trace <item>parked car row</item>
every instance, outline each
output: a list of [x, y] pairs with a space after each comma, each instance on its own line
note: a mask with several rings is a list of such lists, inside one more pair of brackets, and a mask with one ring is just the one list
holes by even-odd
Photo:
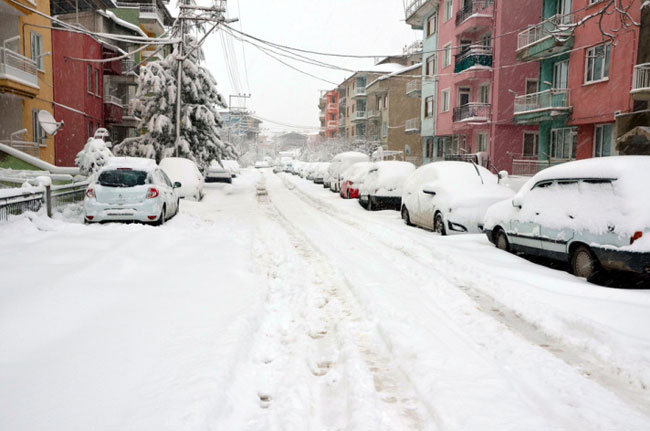
[[[592, 281], [610, 269], [650, 275], [650, 194], [646, 191], [650, 180], [650, 156], [617, 156], [568, 162], [543, 170], [526, 182], [518, 193], [500, 183], [500, 177], [473, 163], [454, 161], [442, 161], [426, 164], [416, 169], [411, 163], [398, 161], [371, 162], [362, 153], [343, 153], [332, 158], [322, 183], [345, 199], [358, 199], [361, 206], [368, 210], [393, 209], [399, 211], [405, 223], [429, 229], [442, 235], [472, 233], [485, 233], [490, 241], [502, 250], [539, 256], [568, 263], [573, 273]], [[288, 172], [316, 181], [315, 172], [322, 172], [322, 164], [294, 161]]]

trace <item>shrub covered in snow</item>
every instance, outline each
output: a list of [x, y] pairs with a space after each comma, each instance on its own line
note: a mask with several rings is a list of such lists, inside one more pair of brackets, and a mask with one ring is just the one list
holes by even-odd
[[112, 153], [103, 140], [94, 138], [89, 138], [83, 149], [77, 155], [75, 159], [75, 165], [79, 167], [82, 175], [86, 175], [89, 176], [95, 173], [108, 162], [113, 155]]

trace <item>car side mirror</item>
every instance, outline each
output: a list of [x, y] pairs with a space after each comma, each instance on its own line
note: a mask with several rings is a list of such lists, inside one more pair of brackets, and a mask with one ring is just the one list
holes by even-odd
[[177, 181], [178, 182], [174, 182], [173, 187], [174, 189], [182, 187], [182, 184], [181, 183]]
[[522, 202], [521, 198], [515, 197], [512, 201], [512, 206], [516, 208], [521, 209], [522, 207]]
[[423, 193], [428, 194], [434, 196], [436, 195], [436, 192], [430, 189], [422, 189]]

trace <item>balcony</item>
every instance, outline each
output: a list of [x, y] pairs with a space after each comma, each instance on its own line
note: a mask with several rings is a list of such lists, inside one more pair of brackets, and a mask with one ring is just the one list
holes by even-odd
[[551, 89], [540, 92], [518, 96], [515, 97], [514, 104], [514, 119], [516, 124], [532, 124], [550, 120], [559, 115], [564, 115], [568, 114], [571, 108], [570, 101], [570, 89]]
[[2, 92], [7, 91], [21, 96], [32, 97], [36, 96], [39, 92], [38, 79], [37, 75], [38, 71], [36, 63], [30, 59], [21, 55], [14, 51], [0, 47], [0, 88]]
[[338, 102], [340, 107], [345, 107], [346, 105], [347, 97], [343, 96], [341, 97], [339, 97], [339, 102]]
[[403, 55], [409, 56], [422, 54], [423, 50], [423, 40], [419, 40], [403, 48]]
[[139, 10], [139, 19], [142, 26], [146, 31], [152, 32], [157, 35], [161, 34], [163, 32], [165, 24], [165, 15], [162, 9], [158, 7], [155, 2], [147, 3], [115, 2], [117, 8], [135, 8]]
[[328, 103], [326, 108], [328, 112], [329, 111], [336, 111], [338, 107], [338, 104], [336, 103]]
[[635, 100], [650, 100], [650, 63], [643, 64], [635, 65], [634, 71], [633, 84], [631, 92], [632, 98]]
[[320, 97], [322, 98], [319, 98], [318, 108], [321, 109], [321, 110], [325, 108], [327, 104], [326, 98], [324, 97]]
[[359, 110], [355, 112], [352, 117], [352, 121], [364, 121], [368, 119], [367, 113], [364, 109], [364, 111], [359, 111]]
[[381, 117], [381, 112], [376, 110], [371, 110], [367, 112], [367, 118], [370, 119], [380, 119]]
[[366, 97], [367, 95], [365, 86], [363, 87], [358, 87], [354, 89], [352, 97], [354, 98], [359, 97]]
[[326, 117], [326, 113], [324, 111], [320, 111], [319, 114], [319, 118], [320, 120], [324, 120]]
[[327, 129], [329, 130], [333, 130], [338, 129], [338, 122], [335, 120], [331, 120], [327, 121]]
[[[107, 62], [103, 64], [103, 71], [105, 75], [121, 75], [122, 73], [122, 62], [119, 60], [114, 60], [116, 61]], [[115, 55], [110, 55], [106, 56], [105, 54], [104, 59], [109, 59]]]
[[469, 103], [456, 108], [454, 108], [453, 114], [453, 122], [464, 122], [468, 121], [479, 122], [484, 122], [489, 121], [491, 108], [491, 104], [479, 103]]
[[137, 73], [133, 70], [135, 67], [135, 62], [133, 59], [129, 58], [123, 58], [121, 61], [121, 69], [123, 74], [124, 74], [131, 72]]
[[[486, 23], [488, 26], [493, 16], [494, 0], [476, 1], [466, 1], [466, 2], [456, 15], [456, 26], [460, 26], [471, 19], [478, 18], [487, 18]], [[476, 23], [471, 26], [475, 30], [481, 26]]]
[[414, 133], [419, 133], [421, 129], [421, 122], [419, 118], [412, 118], [414, 119], [410, 119], [405, 122], [405, 133], [409, 134]]
[[556, 15], [534, 26], [532, 26], [518, 34], [516, 56], [519, 61], [537, 60], [549, 55], [559, 53], [570, 49], [573, 45], [572, 30], [572, 15]]
[[424, 18], [429, 12], [439, 5], [440, 1], [438, 0], [410, 0], [407, 4], [405, 12], [406, 23], [414, 29], [422, 29]]
[[482, 68], [491, 68], [493, 63], [493, 58], [491, 48], [482, 46], [472, 46], [465, 51], [455, 56], [455, 66], [454, 73], [459, 73], [471, 68], [478, 66]]
[[407, 82], [406, 89], [406, 95], [412, 97], [420, 97], [421, 95], [422, 82], [421, 79], [416, 79], [418, 80], [414, 80]]
[[104, 106], [104, 118], [105, 122], [110, 123], [121, 123], [123, 119], [123, 112], [124, 110], [122, 102], [119, 98], [111, 95], [105, 95], [103, 100]]

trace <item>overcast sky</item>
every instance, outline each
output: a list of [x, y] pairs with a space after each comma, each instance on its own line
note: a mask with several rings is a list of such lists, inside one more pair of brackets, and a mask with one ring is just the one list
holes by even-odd
[[[285, 45], [316, 51], [352, 54], [400, 54], [403, 46], [414, 42], [418, 36], [404, 21], [403, 0], [228, 0], [228, 16], [240, 18], [240, 22], [231, 25], [259, 38]], [[240, 92], [251, 93], [252, 97], [249, 106], [258, 116], [274, 121], [291, 125], [319, 127], [317, 103], [320, 89], [334, 89], [334, 85], [303, 75], [275, 61], [251, 45], [245, 45], [246, 65], [245, 69], [241, 42], [233, 41], [240, 85], [231, 83], [220, 34], [213, 34], [205, 43], [206, 64], [217, 80], [221, 92], [225, 97]], [[291, 64], [312, 74], [337, 83], [349, 76], [348, 72], [332, 70], [287, 60]], [[355, 60], [326, 57], [316, 57], [320, 60], [350, 69], [357, 69], [373, 65], [373, 60]], [[291, 130], [281, 125], [265, 122], [262, 126], [270, 131]]]

